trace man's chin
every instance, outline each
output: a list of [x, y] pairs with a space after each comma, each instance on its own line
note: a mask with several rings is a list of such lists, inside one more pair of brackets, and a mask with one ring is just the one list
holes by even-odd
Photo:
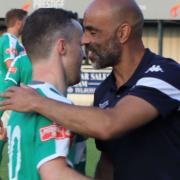
[[95, 69], [100, 69], [101, 67], [96, 63], [91, 62], [92, 67]]
[[92, 67], [95, 69], [103, 69], [109, 67], [107, 66], [103, 66], [97, 63], [93, 63], [91, 62]]

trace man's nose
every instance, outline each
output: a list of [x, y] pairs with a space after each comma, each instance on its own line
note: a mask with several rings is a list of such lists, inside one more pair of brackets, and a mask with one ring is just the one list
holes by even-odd
[[86, 33], [84, 33], [81, 39], [81, 41], [82, 45], [86, 45], [90, 43], [90, 39]]

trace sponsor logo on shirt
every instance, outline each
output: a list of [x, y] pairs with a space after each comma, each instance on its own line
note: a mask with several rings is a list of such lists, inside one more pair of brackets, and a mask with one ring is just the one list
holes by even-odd
[[154, 65], [150, 67], [145, 73], [152, 72], [164, 72], [162, 69], [160, 65]]
[[6, 48], [6, 53], [9, 54], [17, 55], [18, 54], [16, 49], [12, 48], [8, 48], [7, 50]]
[[9, 73], [14, 73], [12, 74], [16, 73], [17, 69], [16, 67], [10, 67], [8, 70]]
[[99, 107], [103, 109], [107, 107], [109, 104], [109, 100], [107, 100], [104, 102], [99, 104]]
[[40, 135], [41, 141], [46, 141], [52, 139], [56, 139], [58, 140], [67, 138], [71, 138], [72, 136], [69, 130], [61, 126], [55, 124], [53, 125], [47, 126], [40, 129]]

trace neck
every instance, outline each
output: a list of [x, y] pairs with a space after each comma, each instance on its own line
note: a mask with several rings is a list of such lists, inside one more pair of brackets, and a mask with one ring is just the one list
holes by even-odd
[[18, 38], [19, 37], [19, 33], [18, 32], [15, 28], [11, 27], [12, 28], [8, 28], [7, 32], [11, 34], [16, 36]]
[[49, 83], [55, 86], [61, 93], [65, 94], [67, 89], [65, 79], [63, 68], [57, 68], [60, 67], [50, 62], [54, 62], [52, 61], [46, 61], [40, 60], [41, 63], [37, 63], [33, 64], [33, 80], [41, 81]]
[[121, 56], [121, 58], [119, 62], [116, 66], [113, 67], [113, 72], [116, 80], [116, 84], [118, 88], [119, 87], [126, 83], [131, 77], [140, 63], [145, 52], [145, 49], [142, 43], [138, 47], [137, 44], [133, 46], [129, 46], [129, 47], [123, 49]]

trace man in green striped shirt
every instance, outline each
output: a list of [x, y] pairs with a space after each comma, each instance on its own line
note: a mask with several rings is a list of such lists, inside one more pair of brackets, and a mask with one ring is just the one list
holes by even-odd
[[[70, 104], [71, 102], [63, 94], [66, 90], [67, 86], [77, 83], [80, 79], [80, 70], [82, 58], [82, 52], [80, 40], [82, 35], [82, 28], [78, 22], [74, 19], [74, 15], [72, 13], [59, 9], [46, 8], [48, 9], [40, 9], [36, 11], [28, 18], [24, 28], [22, 39], [33, 66], [33, 80], [29, 85], [37, 90], [37, 92], [44, 96]], [[84, 180], [89, 179], [68, 167], [66, 160], [72, 139], [73, 133], [61, 125], [54, 123], [40, 114], [34, 113], [23, 113], [13, 112], [8, 122], [9, 159], [9, 179], [27, 180], [52, 179], [62, 179], [66, 180], [71, 179], [76, 180]], [[41, 46], [41, 49], [35, 48]]]
[[[12, 62], [14, 61], [15, 57], [19, 55], [24, 53], [25, 51], [23, 46], [18, 39], [21, 34], [24, 24], [26, 16], [27, 16], [27, 12], [21, 9], [11, 9], [6, 13], [6, 17], [5, 20], [7, 29], [7, 33], [5, 33], [1, 36], [0, 37], [0, 93], [4, 92], [6, 90], [7, 86], [7, 85], [5, 82], [5, 77]], [[4, 112], [0, 111], [0, 120], [1, 118], [3, 113]], [[9, 115], [5, 118], [5, 121], [7, 121], [7, 118]], [[0, 100], [1, 102], [2, 98], [0, 98]]]
[[14, 61], [15, 57], [19, 55], [24, 53], [25, 51], [23, 46], [18, 39], [21, 34], [22, 30], [25, 21], [26, 15], [27, 17], [27, 12], [23, 10], [19, 9], [13, 9], [9, 11], [8, 11], [5, 18], [7, 29], [7, 33], [4, 33], [0, 38], [0, 82], [1, 86], [0, 91], [1, 92], [5, 91], [3, 86], [5, 77], [8, 70], [12, 62]]

